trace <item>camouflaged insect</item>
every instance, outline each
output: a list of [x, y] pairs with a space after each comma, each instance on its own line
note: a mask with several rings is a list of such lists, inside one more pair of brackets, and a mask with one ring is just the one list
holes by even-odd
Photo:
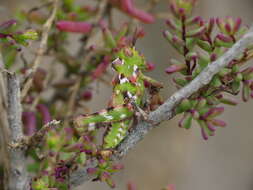
[[134, 121], [135, 117], [136, 108], [143, 108], [145, 103], [143, 99], [145, 95], [145, 81], [149, 84], [154, 88], [159, 89], [162, 87], [160, 83], [142, 74], [143, 71], [147, 70], [147, 66], [145, 61], [143, 57], [133, 48], [126, 47], [128, 48], [124, 48], [117, 53], [115, 57], [117, 57], [112, 63], [112, 68], [118, 73], [115, 77], [112, 82], [113, 86], [113, 92], [112, 97], [109, 103], [109, 108], [93, 114], [85, 116], [80, 116], [75, 119], [75, 127], [77, 131], [81, 134], [87, 131], [92, 130], [100, 124], [108, 124], [109, 126], [107, 131], [104, 136], [103, 147], [105, 149], [109, 149], [114, 148], [123, 140]]

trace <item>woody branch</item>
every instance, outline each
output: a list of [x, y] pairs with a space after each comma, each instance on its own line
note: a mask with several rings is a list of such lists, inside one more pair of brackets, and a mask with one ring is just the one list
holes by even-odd
[[[116, 152], [113, 156], [114, 160], [119, 160], [128, 153], [128, 151], [135, 147], [136, 144], [140, 141], [154, 128], [158, 126], [161, 122], [172, 119], [175, 115], [174, 111], [178, 104], [185, 98], [190, 96], [206, 85], [212, 80], [213, 76], [219, 72], [223, 68], [229, 64], [232, 60], [237, 58], [249, 45], [253, 43], [253, 27], [252, 25], [248, 32], [231, 48], [221, 57], [217, 60], [208, 65], [197, 77], [186, 86], [176, 92], [168, 99], [157, 109], [149, 114], [148, 120], [153, 122], [142, 121], [134, 127], [134, 128], [118, 147], [116, 148]], [[91, 161], [86, 167], [74, 172], [70, 177], [70, 182], [73, 186], [77, 186], [91, 179], [93, 177], [87, 174], [86, 169], [90, 167], [94, 167], [95, 163]]]

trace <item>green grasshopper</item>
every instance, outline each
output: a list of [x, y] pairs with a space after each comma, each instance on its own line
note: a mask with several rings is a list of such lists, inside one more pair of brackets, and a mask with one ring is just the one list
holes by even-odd
[[144, 59], [134, 48], [126, 47], [122, 49], [115, 55], [116, 59], [112, 63], [112, 68], [118, 73], [115, 77], [112, 82], [113, 86], [113, 92], [112, 97], [109, 103], [109, 108], [106, 109], [99, 112], [84, 116], [77, 117], [74, 121], [75, 125], [75, 129], [81, 134], [82, 134], [88, 131], [92, 131], [95, 127], [106, 124], [108, 127], [104, 137], [102, 148], [105, 149], [112, 149], [116, 147], [126, 136], [129, 130], [133, 124], [136, 118], [136, 113], [144, 108], [146, 103], [145, 99], [146, 89], [145, 82], [149, 84], [149, 88], [151, 97], [157, 97], [154, 92], [158, 92], [158, 90], [163, 86], [158, 82], [144, 75], [143, 71], [147, 70], [147, 65]]

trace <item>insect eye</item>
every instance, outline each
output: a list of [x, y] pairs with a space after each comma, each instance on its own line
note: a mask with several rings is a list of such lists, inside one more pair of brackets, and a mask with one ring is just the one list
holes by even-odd
[[116, 59], [112, 62], [112, 68], [115, 70], [117, 70], [117, 67], [121, 65], [123, 65], [124, 62], [118, 58]]

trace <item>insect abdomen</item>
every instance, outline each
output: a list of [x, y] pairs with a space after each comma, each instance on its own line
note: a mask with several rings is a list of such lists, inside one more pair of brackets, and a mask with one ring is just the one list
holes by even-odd
[[105, 149], [110, 149], [114, 148], [124, 139], [127, 134], [128, 130], [131, 125], [132, 121], [132, 119], [131, 119], [123, 121], [114, 123], [113, 122], [108, 132], [104, 138], [104, 142], [103, 147]]

